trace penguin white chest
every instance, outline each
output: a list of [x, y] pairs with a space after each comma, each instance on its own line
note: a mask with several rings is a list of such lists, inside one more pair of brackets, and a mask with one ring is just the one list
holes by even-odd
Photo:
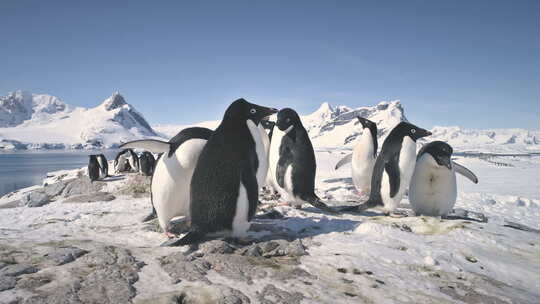
[[264, 132], [268, 141], [268, 137], [264, 130], [255, 125], [254, 121], [247, 119], [246, 123], [255, 144], [255, 150], [257, 155], [258, 165], [257, 169], [256, 176], [258, 187], [262, 187], [265, 183], [266, 178], [268, 169], [268, 153], [267, 151], [268, 143], [264, 141], [262, 132]]
[[152, 202], [157, 214], [160, 225], [164, 231], [171, 218], [178, 216], [189, 216], [190, 208], [190, 185], [192, 176], [201, 151], [204, 147], [207, 141], [203, 139], [190, 139], [183, 143], [170, 158], [165, 153], [157, 162], [153, 176], [151, 188], [152, 192]]
[[373, 156], [376, 151], [374, 151], [373, 139], [370, 130], [364, 130], [362, 135], [355, 147], [353, 151], [351, 166], [353, 183], [359, 192], [365, 192], [369, 193], [371, 186], [371, 180], [375, 159]]
[[457, 195], [457, 190], [455, 172], [443, 166], [439, 166], [430, 154], [423, 154], [417, 162], [411, 181], [409, 195], [411, 205], [415, 213], [433, 216], [440, 216], [449, 213], [454, 207]]
[[407, 188], [408, 188], [416, 163], [416, 142], [406, 135], [402, 140], [402, 145], [399, 156], [399, 169], [400, 173], [399, 180], [399, 188], [394, 197], [390, 197], [390, 185], [389, 178], [385, 170], [383, 174], [381, 186], [381, 195], [384, 205], [384, 209], [389, 212], [394, 211], [399, 205]]

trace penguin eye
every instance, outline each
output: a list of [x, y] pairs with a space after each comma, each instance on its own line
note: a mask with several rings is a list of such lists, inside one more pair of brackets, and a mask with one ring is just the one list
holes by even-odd
[[251, 110], [250, 108], [250, 112], [251, 114], [255, 114], [257, 112], [256, 109], [252, 108]]
[[416, 131], [415, 129], [411, 129], [411, 133], [413, 134], [417, 132]]

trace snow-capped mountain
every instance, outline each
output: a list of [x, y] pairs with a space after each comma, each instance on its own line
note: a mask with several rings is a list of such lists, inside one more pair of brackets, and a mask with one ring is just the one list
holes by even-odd
[[77, 149], [108, 148], [114, 147], [122, 142], [145, 137], [157, 137], [156, 133], [140, 113], [133, 106], [129, 105], [119, 93], [115, 93], [95, 108], [70, 107], [53, 96], [33, 94], [18, 91], [0, 99], [0, 122], [2, 126], [0, 130], [0, 149], [52, 149], [73, 148]]
[[57, 98], [53, 96], [42, 94], [33, 94], [23, 91], [17, 91], [8, 94], [7, 96], [0, 97], [0, 128], [13, 127], [20, 125], [26, 121], [31, 120], [35, 122], [46, 121], [48, 117], [52, 114], [64, 112], [65, 113], [70, 111], [70, 107]]

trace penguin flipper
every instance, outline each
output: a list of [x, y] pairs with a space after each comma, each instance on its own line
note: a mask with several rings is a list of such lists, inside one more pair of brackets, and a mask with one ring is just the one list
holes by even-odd
[[352, 152], [344, 157], [336, 164], [335, 169], [336, 170], [345, 165], [351, 162], [352, 160]]
[[158, 140], [150, 139], [146, 139], [144, 140], [138, 140], [125, 143], [119, 146], [119, 148], [124, 149], [133, 149], [137, 148], [146, 150], [150, 151], [154, 153], [168, 153], [170, 150], [171, 144], [167, 142]]
[[465, 167], [453, 161], [452, 162], [453, 166], [455, 171], [456, 172], [467, 178], [473, 182], [473, 183], [477, 184], [479, 181], [475, 174], [471, 171]]
[[399, 190], [400, 186], [400, 173], [399, 166], [398, 162], [396, 158], [392, 158], [392, 159], [386, 162], [385, 163], [385, 171], [387, 174], [389, 179], [390, 191], [390, 197], [393, 197], [392, 198], [396, 195]]
[[292, 162], [293, 158], [293, 156], [291, 152], [289, 148], [285, 149], [280, 153], [280, 157], [278, 161], [276, 173], [276, 177], [278, 184], [281, 188], [284, 188], [285, 177], [286, 171], [289, 166]]

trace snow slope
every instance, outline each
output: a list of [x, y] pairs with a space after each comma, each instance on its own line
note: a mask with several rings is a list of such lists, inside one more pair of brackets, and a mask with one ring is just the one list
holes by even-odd
[[[5, 97], [0, 105], [0, 114], [4, 114], [4, 120], [0, 120], [5, 127], [0, 129], [0, 149], [74, 148], [78, 149], [113, 148], [122, 142], [145, 137], [156, 137], [156, 133], [144, 118], [133, 106], [129, 105], [119, 93], [115, 93], [104, 101], [97, 107], [88, 109], [79, 107], [73, 108], [63, 103], [53, 96], [30, 94], [22, 92], [16, 92]], [[14, 117], [8, 121], [5, 117]]]

